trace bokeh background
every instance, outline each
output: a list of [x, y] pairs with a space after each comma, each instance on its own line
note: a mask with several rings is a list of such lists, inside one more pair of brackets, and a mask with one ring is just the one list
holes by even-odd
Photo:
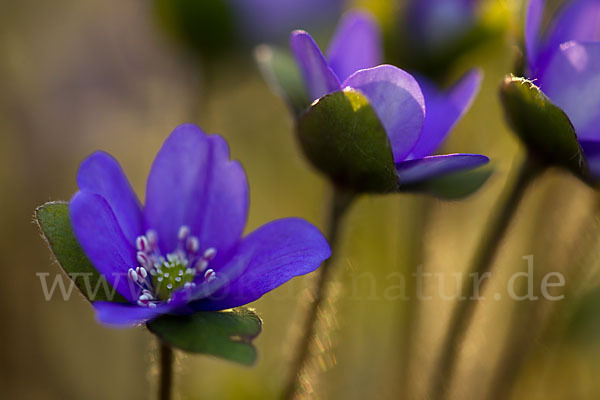
[[[79, 162], [96, 148], [108, 151], [121, 162], [141, 199], [151, 161], [171, 129], [183, 122], [196, 122], [206, 131], [222, 134], [247, 171], [251, 189], [251, 206], [247, 231], [275, 218], [298, 215], [322, 227], [327, 184], [301, 157], [293, 135], [293, 122], [282, 100], [272, 93], [257, 69], [251, 48], [262, 41], [284, 44], [291, 27], [309, 27], [325, 45], [342, 11], [359, 5], [373, 11], [385, 29], [387, 58], [402, 67], [414, 67], [406, 42], [419, 48], [418, 41], [400, 36], [404, 3], [388, 0], [333, 2], [306, 1], [313, 10], [281, 18], [248, 6], [252, 1], [233, 1], [246, 22], [232, 26], [203, 20], [201, 40], [185, 47], [161, 12], [164, 1], [70, 0], [1, 0], [0, 5], [0, 316], [0, 399], [144, 399], [153, 396], [155, 341], [145, 329], [111, 330], [96, 323], [90, 305], [76, 293], [67, 301], [56, 295], [46, 302], [37, 273], [50, 273], [51, 280], [59, 272], [32, 221], [33, 208], [49, 200], [68, 200], [76, 190], [75, 175]], [[524, 4], [517, 0], [483, 0], [476, 16], [490, 29], [467, 51], [453, 53], [453, 62], [428, 70], [445, 84], [476, 64], [485, 72], [482, 89], [471, 110], [458, 125], [442, 150], [487, 154], [493, 161], [495, 173], [482, 191], [462, 202], [443, 202], [419, 195], [363, 196], [350, 212], [338, 254], [337, 271], [330, 301], [324, 312], [304, 394], [307, 398], [358, 399], [423, 398], [453, 301], [440, 300], [435, 284], [424, 288], [435, 299], [421, 302], [385, 299], [386, 289], [398, 283], [389, 274], [409, 274], [420, 264], [426, 272], [446, 272], [448, 295], [452, 295], [452, 273], [466, 270], [477, 239], [523, 151], [505, 124], [497, 96], [498, 83], [518, 62]], [[598, 199], [596, 193], [565, 173], [550, 170], [529, 191], [497, 259], [488, 293], [504, 293], [509, 275], [527, 268], [523, 256], [534, 254], [536, 294], [543, 274], [558, 270], [566, 276], [565, 299], [560, 302], [495, 300], [490, 296], [480, 306], [462, 351], [451, 397], [458, 399], [595, 399], [600, 397], [600, 308]], [[179, 399], [275, 399], [281, 391], [312, 276], [297, 278], [252, 304], [264, 320], [264, 331], [256, 341], [260, 359], [253, 369], [202, 356], [177, 355], [176, 394]]]

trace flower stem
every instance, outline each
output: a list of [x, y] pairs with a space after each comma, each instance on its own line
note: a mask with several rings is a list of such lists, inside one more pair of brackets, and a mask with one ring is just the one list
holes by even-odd
[[319, 310], [327, 296], [328, 286], [332, 268], [335, 258], [341, 223], [342, 219], [354, 199], [354, 194], [333, 186], [333, 192], [328, 214], [327, 219], [327, 236], [332, 252], [332, 256], [324, 262], [318, 270], [318, 275], [316, 287], [315, 286], [313, 301], [306, 315], [301, 337], [297, 344], [296, 353], [284, 391], [282, 398], [288, 400], [293, 398], [300, 384], [300, 377], [310, 355], [310, 346], [315, 333]]
[[[562, 294], [567, 301], [542, 300], [533, 302], [516, 303], [509, 326], [508, 333], [496, 368], [492, 377], [487, 399], [498, 400], [513, 398], [512, 394], [524, 364], [542, 348], [549, 359], [542, 371], [538, 371], [538, 376], [545, 377], [556, 356], [556, 349], [560, 344], [566, 328], [565, 316], [569, 313], [569, 308], [573, 306], [573, 299], [579, 299], [577, 291], [586, 279], [591, 266], [596, 264], [598, 249], [597, 238], [600, 226], [598, 222], [600, 211], [600, 198], [597, 198], [592, 211], [583, 216], [583, 221], [578, 224], [574, 234], [569, 234], [553, 244], [550, 256], [554, 262], [547, 271], [558, 271], [557, 266], [569, 265], [562, 273], [565, 277], [566, 285]], [[551, 192], [549, 198], [543, 206], [541, 214], [546, 217], [551, 214], [548, 210], [557, 208], [557, 196], [559, 203], [566, 200]], [[568, 219], [572, 224], [572, 218], [564, 218], [568, 211], [563, 208], [558, 221], [556, 217], [552, 219], [550, 224], [541, 227], [555, 235], [555, 227]], [[540, 243], [544, 249], [548, 249], [548, 238], [543, 238]], [[574, 207], [572, 203], [566, 207]], [[581, 204], [576, 204], [578, 209]], [[574, 194], [569, 191], [568, 195]]]
[[170, 400], [172, 392], [173, 372], [173, 351], [171, 347], [163, 342], [159, 342], [160, 361], [160, 379], [158, 391], [158, 400]]
[[460, 348], [475, 311], [477, 303], [473, 299], [474, 295], [483, 288], [487, 280], [483, 279], [476, 284], [477, 279], [473, 279], [473, 274], [479, 278], [491, 270], [495, 256], [512, 218], [513, 218], [527, 188], [543, 170], [529, 155], [523, 162], [519, 169], [516, 179], [500, 200], [495, 212], [480, 241], [470, 269], [463, 282], [460, 299], [451, 316], [445, 338], [441, 348], [441, 354], [435, 367], [430, 389], [431, 394], [430, 398], [434, 400], [441, 400], [446, 398], [450, 384], [452, 380]]
[[[395, 330], [392, 334], [397, 335], [397, 331], [402, 332], [399, 347], [400, 373], [396, 388], [404, 394], [404, 398], [409, 399], [413, 398], [412, 389], [412, 361], [414, 353], [414, 345], [420, 323], [422, 306], [417, 298], [417, 292], [415, 280], [407, 279], [405, 283], [407, 298], [404, 302], [403, 309], [400, 313], [399, 324], [392, 324]], [[403, 213], [398, 223], [408, 225], [405, 231], [409, 235], [399, 235], [399, 241], [409, 240], [408, 244], [398, 243], [398, 249], [405, 249], [398, 258], [402, 261], [400, 266], [410, 276], [416, 272], [416, 266], [422, 263], [424, 252], [424, 240], [428, 216], [431, 209], [432, 199], [428, 198], [415, 198], [416, 202], [411, 205], [409, 216]]]

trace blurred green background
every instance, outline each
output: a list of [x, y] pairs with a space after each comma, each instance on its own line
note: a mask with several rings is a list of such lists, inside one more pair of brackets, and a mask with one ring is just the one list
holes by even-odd
[[[222, 134], [247, 171], [251, 189], [251, 206], [247, 231], [279, 217], [299, 216], [321, 226], [327, 183], [308, 166], [295, 144], [292, 120], [283, 102], [271, 92], [257, 70], [248, 44], [214, 58], [192, 56], [161, 29], [150, 1], [101, 0], [7, 1], [0, 1], [0, 207], [0, 399], [145, 399], [153, 395], [155, 339], [145, 329], [111, 330], [96, 323], [90, 306], [78, 293], [65, 302], [58, 295], [46, 302], [37, 273], [49, 272], [51, 280], [59, 272], [32, 221], [33, 208], [49, 200], [68, 200], [76, 190], [75, 175], [79, 162], [96, 148], [108, 151], [120, 161], [142, 200], [146, 174], [164, 138], [181, 122], [195, 122], [208, 132]], [[323, 317], [304, 395], [308, 398], [361, 399], [423, 398], [444, 327], [454, 302], [440, 300], [435, 284], [425, 288], [435, 299], [421, 302], [384, 299], [385, 289], [398, 283], [389, 276], [400, 271], [407, 276], [420, 264], [428, 272], [445, 272], [446, 279], [467, 268], [477, 238], [523, 151], [504, 123], [497, 95], [498, 84], [517, 59], [524, 5], [518, 0], [486, 1], [481, 15], [502, 32], [460, 56], [447, 72], [451, 80], [476, 64], [486, 73], [480, 95], [444, 146], [444, 152], [469, 152], [487, 154], [497, 170], [483, 190], [463, 202], [442, 202], [419, 195], [364, 196], [350, 212], [339, 251], [333, 294]], [[464, 347], [451, 394], [456, 399], [506, 398], [523, 399], [600, 399], [600, 308], [597, 235], [600, 229], [597, 194], [565, 173], [550, 171], [530, 190], [501, 250], [488, 292], [504, 292], [510, 274], [526, 269], [525, 255], [534, 254], [537, 291], [542, 274], [558, 270], [566, 276], [565, 300], [557, 302], [517, 302], [507, 299], [482, 301]], [[312, 276], [297, 278], [252, 304], [264, 320], [264, 330], [256, 341], [260, 359], [253, 369], [206, 357], [177, 354], [176, 394], [180, 399], [275, 399], [281, 391]], [[383, 0], [350, 3], [371, 9], [382, 20], [388, 39], [397, 26], [400, 4]], [[323, 29], [325, 41], [338, 20], [336, 16]], [[409, 361], [402, 348], [409, 341]]]

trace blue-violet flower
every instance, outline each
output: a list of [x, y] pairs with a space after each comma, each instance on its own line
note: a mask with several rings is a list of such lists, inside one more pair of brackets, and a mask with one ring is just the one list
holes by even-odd
[[349, 88], [357, 90], [366, 96], [385, 129], [391, 145], [400, 188], [415, 185], [423, 181], [457, 172], [476, 168], [488, 162], [489, 158], [478, 154], [464, 154], [430, 155], [439, 147], [455, 124], [469, 108], [480, 86], [482, 75], [478, 70], [471, 70], [446, 91], [441, 91], [425, 79], [416, 80], [412, 75], [392, 65], [378, 65], [382, 58], [380, 30], [374, 19], [368, 14], [361, 12], [350, 12], [344, 16], [337, 29], [325, 57], [310, 35], [304, 31], [295, 31], [291, 34], [290, 43], [291, 49], [302, 75], [309, 96], [315, 100], [329, 93]]
[[314, 271], [330, 254], [330, 248], [319, 230], [304, 220], [296, 218], [280, 219], [267, 224], [242, 238], [248, 212], [249, 196], [246, 175], [239, 162], [230, 160], [227, 143], [219, 135], [208, 135], [195, 125], [180, 125], [166, 140], [153, 163], [147, 182], [145, 204], [143, 208], [117, 161], [104, 152], [96, 152], [83, 161], [77, 175], [78, 191], [69, 203], [69, 213], [76, 238], [87, 256], [98, 271], [129, 303], [93, 302], [100, 322], [115, 326], [130, 326], [146, 322], [162, 314], [185, 314], [200, 310], [220, 310], [248, 304], [294, 277]]
[[547, 31], [542, 32], [542, 21], [544, 16], [545, 0], [531, 0], [528, 7], [525, 30], [525, 41], [529, 76], [550, 99], [566, 113], [574, 127], [580, 144], [586, 157], [592, 176], [600, 180], [600, 0], [574, 0], [563, 7], [551, 22]]
[[477, 8], [479, 4], [480, 0], [409, 0], [405, 14], [405, 22], [408, 26], [412, 37], [419, 40], [419, 46], [422, 46], [433, 51], [439, 50], [453, 41], [458, 39], [469, 31], [475, 25]]

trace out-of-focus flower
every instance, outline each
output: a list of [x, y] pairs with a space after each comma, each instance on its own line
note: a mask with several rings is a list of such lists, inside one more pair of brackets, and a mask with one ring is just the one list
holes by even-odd
[[525, 39], [529, 76], [550, 100], [564, 111], [574, 127], [579, 143], [585, 154], [592, 176], [596, 179], [600, 179], [600, 0], [574, 0], [563, 7], [551, 22], [547, 31], [543, 32], [541, 27], [544, 14], [545, 0], [531, 0], [528, 7], [525, 30]]
[[447, 46], [454, 41], [461, 38], [473, 28], [476, 22], [476, 13], [479, 0], [412, 0], [408, 4], [405, 14], [406, 25], [414, 38], [419, 40], [419, 45], [424, 47], [431, 51], [438, 51]]
[[264, 42], [270, 43], [283, 41], [291, 30], [299, 28], [306, 29], [318, 29], [326, 26], [337, 19], [341, 13], [346, 0], [234, 0], [226, 0], [231, 7], [237, 23], [241, 40], [247, 43], [254, 44]]
[[445, 82], [454, 63], [464, 54], [483, 43], [501, 35], [507, 24], [508, 16], [503, 7], [484, 7], [481, 0], [409, 0], [406, 5], [395, 27], [395, 35], [390, 37], [397, 42], [389, 47], [390, 54], [396, 62], [411, 70], [427, 76], [439, 82]]
[[456, 122], [470, 106], [480, 86], [481, 72], [474, 70], [469, 72], [447, 91], [441, 92], [430, 82], [422, 79], [421, 86], [414, 77], [399, 68], [389, 65], [377, 65], [381, 59], [379, 28], [373, 19], [364, 13], [354, 12], [343, 18], [330, 45], [326, 58], [309, 34], [303, 31], [294, 31], [290, 38], [291, 49], [299, 68], [310, 98], [316, 101], [311, 108], [318, 107], [324, 95], [341, 91], [355, 91], [365, 96], [387, 134], [397, 177], [397, 189], [406, 189], [414, 187], [427, 180], [481, 166], [489, 161], [487, 157], [476, 154], [453, 154], [430, 156], [440, 145]]
[[273, 43], [284, 42], [290, 30], [299, 28], [314, 29], [323, 28], [338, 18], [346, 0], [180, 0], [155, 0], [154, 4], [157, 16], [163, 28], [194, 53], [209, 59], [235, 48], [255, 45], [262, 42]]
[[246, 221], [249, 200], [246, 176], [240, 164], [229, 159], [229, 149], [223, 138], [217, 135], [207, 135], [194, 125], [182, 125], [177, 128], [164, 143], [155, 160], [148, 178], [146, 193], [146, 204], [142, 207], [117, 161], [104, 152], [95, 152], [82, 163], [77, 176], [79, 190], [69, 202], [69, 213], [75, 237], [93, 265], [128, 303], [105, 302], [97, 301], [93, 303], [99, 322], [116, 326], [130, 326], [146, 322], [163, 314], [185, 314], [200, 310], [221, 310], [246, 304], [255, 300], [294, 277], [314, 271], [330, 254], [329, 246], [319, 230], [302, 219], [291, 218], [274, 221], [241, 238]]

